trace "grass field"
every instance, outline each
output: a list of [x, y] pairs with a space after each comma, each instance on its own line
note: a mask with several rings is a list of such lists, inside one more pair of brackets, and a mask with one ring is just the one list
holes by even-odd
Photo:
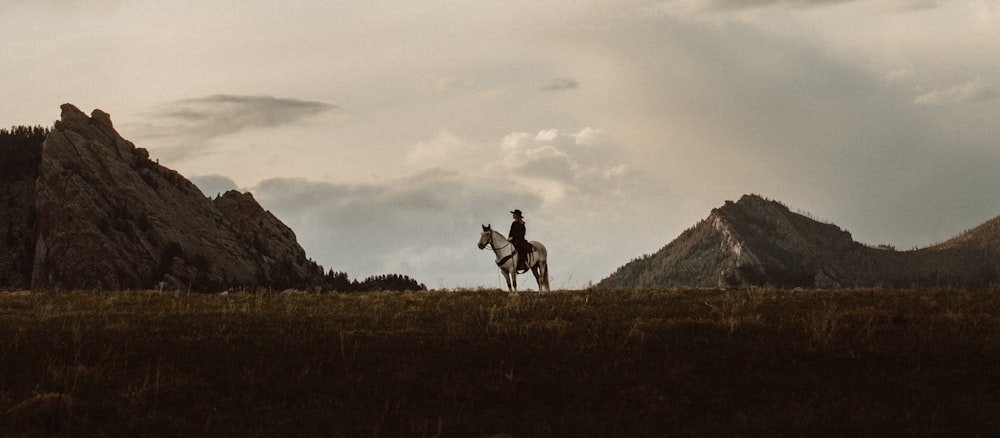
[[735, 290], [611, 291], [570, 291], [510, 294], [497, 291], [449, 291], [320, 295], [299, 293], [206, 295], [147, 292], [0, 292], [0, 436], [458, 436], [879, 436], [994, 436], [1000, 428], [1000, 296], [997, 291], [917, 290], [791, 291], [766, 289]]

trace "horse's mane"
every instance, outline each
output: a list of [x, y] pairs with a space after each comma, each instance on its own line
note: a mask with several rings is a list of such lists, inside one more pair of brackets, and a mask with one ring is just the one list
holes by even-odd
[[501, 241], [507, 241], [507, 239], [502, 232], [498, 231], [490, 225], [489, 228], [490, 233], [491, 231], [491, 241], [490, 239], [491, 244], [495, 237]]

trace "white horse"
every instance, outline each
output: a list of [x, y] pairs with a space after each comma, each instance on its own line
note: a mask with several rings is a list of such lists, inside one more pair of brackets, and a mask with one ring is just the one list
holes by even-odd
[[[492, 229], [490, 225], [484, 225], [478, 244], [479, 249], [484, 249], [488, 244], [492, 248], [496, 256], [496, 263], [503, 273], [509, 290], [517, 291], [517, 269], [519, 258], [523, 256], [516, 251], [514, 245], [499, 232]], [[547, 251], [544, 245], [536, 241], [531, 241], [534, 251], [528, 254], [526, 265], [531, 269], [540, 290], [550, 290], [549, 285], [547, 258]]]

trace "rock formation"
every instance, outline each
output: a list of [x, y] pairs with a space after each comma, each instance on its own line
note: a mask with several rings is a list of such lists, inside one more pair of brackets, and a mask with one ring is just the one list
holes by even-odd
[[308, 287], [320, 281], [323, 269], [307, 258], [291, 230], [257, 204], [251, 195], [232, 191], [212, 201], [183, 176], [150, 160], [148, 152], [118, 135], [108, 114], [96, 109], [89, 117], [70, 104], [64, 104], [60, 121], [45, 136], [37, 171], [6, 183], [4, 199], [10, 206], [4, 253], [21, 251], [19, 259], [30, 257], [30, 270], [7, 259], [0, 259], [0, 288], [65, 289], [135, 289], [165, 286], [185, 290], [220, 290], [233, 287], [266, 288]]
[[657, 252], [631, 261], [600, 282], [597, 288], [730, 287], [748, 285], [834, 289], [856, 287], [954, 287], [977, 288], [997, 286], [1000, 274], [1000, 217], [943, 244], [917, 250], [900, 252], [890, 248], [870, 247], [854, 241], [851, 234], [834, 225], [823, 223], [793, 212], [781, 203], [746, 194], [737, 202], [729, 201]]

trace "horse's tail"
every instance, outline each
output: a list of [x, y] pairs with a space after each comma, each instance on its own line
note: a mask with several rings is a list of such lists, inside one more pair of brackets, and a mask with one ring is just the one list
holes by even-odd
[[547, 250], [545, 246], [539, 242], [533, 240], [531, 243], [535, 250], [536, 255], [538, 258], [536, 264], [538, 271], [538, 275], [537, 279], [539, 284], [539, 291], [543, 289], [549, 291], [551, 290], [549, 284], [549, 276], [547, 260]]

